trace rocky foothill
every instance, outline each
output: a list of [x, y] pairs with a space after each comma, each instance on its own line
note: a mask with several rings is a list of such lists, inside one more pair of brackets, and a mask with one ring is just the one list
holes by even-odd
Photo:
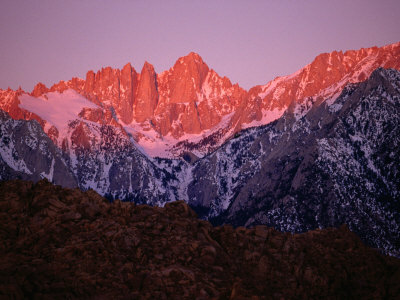
[[345, 225], [337, 229], [332, 228], [312, 231], [302, 234], [282, 233], [264, 226], [252, 228], [226, 226], [214, 227], [208, 222], [198, 219], [193, 211], [182, 201], [169, 203], [162, 208], [115, 201], [111, 203], [93, 191], [82, 192], [78, 189], [68, 189], [53, 185], [45, 180], [35, 183], [15, 180], [0, 183], [0, 299], [57, 299], [64, 298], [105, 299], [398, 299], [400, 295], [400, 260], [385, 256], [366, 246]]

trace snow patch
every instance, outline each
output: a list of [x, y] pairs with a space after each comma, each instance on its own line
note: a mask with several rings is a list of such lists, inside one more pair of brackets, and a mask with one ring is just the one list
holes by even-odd
[[26, 94], [24, 94], [19, 97], [20, 103], [19, 107], [34, 113], [50, 124], [54, 126], [61, 132], [68, 126], [69, 121], [77, 119], [79, 114], [83, 108], [98, 108], [100, 107], [91, 102], [81, 95], [72, 89], [68, 89], [62, 93], [54, 92], [47, 93], [37, 98]]
[[263, 109], [262, 112], [262, 118], [259, 120], [255, 120], [249, 123], [245, 124], [243, 124], [242, 129], [252, 127], [265, 125], [270, 123], [281, 117], [286, 110], [286, 108], [285, 107], [280, 109], [276, 108], [272, 110], [267, 110]]
[[40, 173], [40, 175], [42, 178], [46, 178], [51, 182], [53, 180], [54, 168], [55, 163], [55, 159], [53, 157], [49, 172], [48, 174], [44, 173], [45, 172]]

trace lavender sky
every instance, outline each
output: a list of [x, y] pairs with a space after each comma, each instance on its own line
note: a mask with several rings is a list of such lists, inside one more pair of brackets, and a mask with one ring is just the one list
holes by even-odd
[[400, 41], [400, 0], [302, 1], [298, 0], [242, 1], [171, 1], [142, 1], [94, 0], [68, 1], [54, 0], [38, 1], [1, 0], [0, 21], [0, 88], [22, 88], [29, 92], [39, 80], [49, 86], [61, 80], [68, 80], [74, 77], [85, 78], [86, 71], [108, 66], [120, 68], [130, 61], [139, 73], [145, 60], [153, 64], [157, 73], [171, 68], [176, 60], [192, 51], [199, 53], [207, 64], [221, 75], [229, 77], [233, 83], [237, 82], [246, 89], [258, 84], [264, 84], [275, 77], [292, 73], [312, 61], [318, 53], [385, 45]]

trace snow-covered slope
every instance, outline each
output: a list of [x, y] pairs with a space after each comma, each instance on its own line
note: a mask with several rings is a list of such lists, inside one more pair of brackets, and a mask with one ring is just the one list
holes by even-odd
[[83, 108], [91, 108], [95, 109], [100, 107], [82, 96], [72, 89], [68, 89], [62, 93], [56, 92], [49, 92], [37, 98], [27, 94], [22, 94], [19, 98], [21, 108], [34, 113], [47, 122], [47, 126], [55, 126], [59, 132], [63, 132], [67, 131], [69, 122], [73, 121], [79, 117], [79, 114]]

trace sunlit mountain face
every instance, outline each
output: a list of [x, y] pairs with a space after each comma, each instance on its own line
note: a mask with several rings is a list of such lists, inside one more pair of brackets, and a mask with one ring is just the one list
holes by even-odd
[[262, 86], [257, 86], [246, 91], [237, 84], [232, 84], [228, 78], [220, 76], [205, 63], [199, 55], [193, 52], [184, 57], [179, 58], [172, 68], [157, 75], [152, 65], [146, 62], [139, 74], [129, 63], [121, 69], [104, 68], [95, 73], [91, 71], [87, 72], [86, 79], [74, 78], [66, 82], [62, 81], [48, 88], [39, 82], [30, 94], [21, 91], [1, 90], [1, 107], [15, 119], [35, 119], [41, 122], [44, 132], [60, 146], [67, 137], [66, 130], [69, 121], [78, 120], [87, 123], [93, 122], [102, 125], [110, 125], [121, 128], [148, 157], [178, 158], [185, 152], [190, 152], [198, 157], [206, 155], [242, 129], [267, 124], [279, 118], [285, 112], [292, 102], [303, 103], [309, 97], [318, 98], [320, 102], [329, 99], [336, 98], [347, 84], [366, 80], [375, 69], [379, 67], [399, 69], [400, 43], [382, 47], [321, 54], [310, 64], [291, 75], [277, 78]]
[[266, 224], [282, 231], [297, 232], [346, 224], [369, 245], [395, 256], [400, 256], [399, 234], [400, 218], [399, 126], [400, 122], [400, 42], [389, 46], [320, 54], [313, 62], [291, 75], [276, 78], [272, 81], [247, 91], [216, 73], [195, 52], [179, 58], [171, 69], [157, 74], [151, 64], [146, 62], [139, 73], [129, 63], [120, 70], [107, 67], [95, 72], [89, 71], [84, 79], [76, 78], [58, 83], [49, 88], [39, 83], [30, 94], [20, 90], [0, 90], [0, 179], [5, 180], [17, 178], [36, 181], [45, 178], [54, 183], [67, 187], [78, 187], [83, 190], [91, 189], [108, 198], [162, 206], [169, 201], [183, 200], [193, 207], [199, 216], [217, 224], [229, 223], [236, 226]]

